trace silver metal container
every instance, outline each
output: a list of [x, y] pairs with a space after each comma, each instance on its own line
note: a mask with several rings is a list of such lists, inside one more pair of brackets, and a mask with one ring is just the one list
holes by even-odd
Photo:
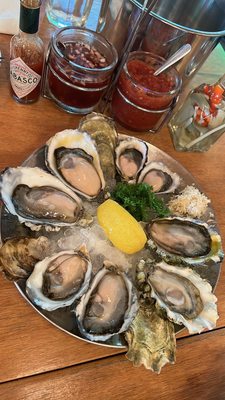
[[[150, 13], [146, 18], [145, 24], [140, 27], [137, 34], [133, 50], [141, 49], [152, 52], [161, 56], [167, 58], [177, 50], [182, 45], [186, 43], [190, 43], [192, 47], [191, 52], [176, 65], [185, 84], [192, 77], [206, 59], [218, 42], [221, 36], [225, 36], [225, 0], [158, 0]], [[103, 0], [98, 24], [97, 31], [102, 33], [107, 39], [113, 43], [120, 55], [122, 54], [123, 48], [130, 34], [132, 34], [132, 27], [144, 4], [144, 0]]]

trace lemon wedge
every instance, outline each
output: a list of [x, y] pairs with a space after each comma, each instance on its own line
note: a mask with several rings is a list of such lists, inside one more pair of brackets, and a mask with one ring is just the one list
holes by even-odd
[[112, 243], [118, 249], [127, 254], [132, 254], [137, 252], [141, 250], [144, 246], [147, 240], [144, 230], [131, 214], [116, 202], [110, 199], [108, 199], [98, 207], [97, 212], [97, 217], [99, 225], [102, 227], [107, 237]]

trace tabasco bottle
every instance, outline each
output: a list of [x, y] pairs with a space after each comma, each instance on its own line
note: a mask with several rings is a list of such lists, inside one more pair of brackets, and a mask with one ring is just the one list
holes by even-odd
[[41, 83], [44, 55], [44, 46], [42, 41], [38, 35], [39, 16], [41, 3], [41, 0], [20, 0], [20, 12], [19, 33], [13, 36], [10, 43], [10, 82], [14, 99], [21, 103], [28, 104], [36, 101], [40, 95]]

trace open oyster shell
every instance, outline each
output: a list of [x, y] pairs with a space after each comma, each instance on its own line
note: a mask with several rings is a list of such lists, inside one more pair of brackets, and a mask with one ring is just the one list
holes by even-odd
[[0, 250], [0, 269], [5, 275], [7, 279], [12, 280], [17, 280], [21, 278], [27, 278], [32, 272], [34, 267], [37, 262], [47, 256], [50, 248], [50, 243], [48, 239], [43, 236], [38, 237], [40, 238], [16, 238], [7, 240], [3, 245]]
[[146, 227], [150, 238], [148, 245], [164, 258], [172, 258], [177, 261], [182, 260], [188, 263], [194, 264], [203, 262], [211, 259], [216, 262], [220, 262], [223, 258], [223, 254], [220, 235], [212, 228], [207, 224], [201, 221], [180, 217], [167, 217], [165, 218], [155, 219]]
[[88, 291], [84, 294], [75, 310], [80, 330], [84, 336], [93, 341], [104, 341], [116, 334], [126, 331], [136, 314], [138, 307], [137, 298], [132, 283], [129, 279], [126, 274], [120, 271], [119, 268], [106, 261], [103, 268], [96, 274], [92, 282]]
[[151, 267], [148, 276], [148, 282], [151, 287], [151, 296], [155, 299], [159, 306], [165, 310], [169, 319], [178, 324], [182, 324], [186, 326], [190, 333], [200, 333], [206, 328], [211, 330], [216, 326], [216, 322], [218, 318], [216, 302], [217, 301], [216, 296], [212, 293], [212, 289], [211, 285], [190, 268], [183, 268], [179, 266], [169, 265], [163, 261]]
[[161, 309], [156, 308], [154, 299], [148, 306], [141, 306], [139, 309], [137, 314], [125, 334], [125, 337], [128, 343], [128, 349], [126, 356], [133, 364], [135, 366], [140, 366], [143, 364], [146, 369], [151, 369], [153, 372], [160, 373], [162, 367], [168, 362], [174, 364], [176, 357], [176, 341], [173, 323], [167, 319]]
[[26, 283], [26, 292], [28, 296], [35, 304], [44, 309], [50, 311], [63, 307], [69, 306], [87, 290], [91, 278], [92, 270], [92, 265], [85, 246], [83, 246], [77, 250], [66, 250], [55, 254], [50, 257], [48, 257], [36, 264], [33, 272], [27, 280]]
[[161, 194], [166, 193], [170, 193], [174, 192], [180, 183], [180, 179], [179, 175], [171, 171], [166, 165], [161, 162], [148, 162], [142, 170], [138, 178], [138, 183], [142, 183], [141, 182], [149, 184], [153, 188], [153, 192]]
[[120, 141], [115, 150], [116, 160], [116, 164], [117, 170], [123, 180], [128, 181], [134, 181], [139, 173], [143, 168], [147, 160], [148, 154], [148, 147], [146, 143], [141, 140], [134, 138], [128, 138]]
[[94, 142], [86, 132], [81, 132], [77, 130], [68, 129], [61, 132], [59, 132], [48, 141], [46, 149], [46, 164], [53, 174], [67, 185], [72, 190], [90, 200], [96, 198], [105, 186], [105, 181], [103, 175], [97, 150]]
[[19, 167], [15, 168], [7, 168], [2, 175], [0, 183], [2, 200], [10, 213], [17, 216], [21, 223], [31, 222], [33, 224], [44, 225], [67, 226], [76, 223], [82, 213], [83, 206], [80, 198], [71, 190], [55, 177], [41, 169], [37, 167], [33, 168], [25, 167]]

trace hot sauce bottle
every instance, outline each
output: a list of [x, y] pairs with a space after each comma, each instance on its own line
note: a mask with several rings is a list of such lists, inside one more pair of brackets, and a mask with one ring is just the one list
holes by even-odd
[[19, 33], [13, 36], [10, 43], [10, 80], [13, 98], [19, 102], [26, 104], [35, 102], [38, 98], [40, 94], [41, 84], [41, 80], [44, 56], [44, 46], [42, 41], [38, 35], [39, 16], [41, 3], [41, 0], [20, 0], [20, 12]]

